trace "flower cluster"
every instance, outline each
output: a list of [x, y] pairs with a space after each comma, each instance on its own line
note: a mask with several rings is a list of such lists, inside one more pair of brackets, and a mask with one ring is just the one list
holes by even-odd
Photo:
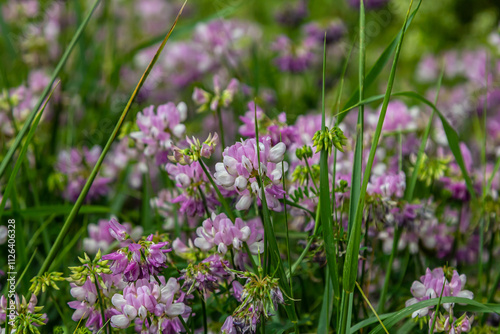
[[38, 327], [45, 325], [48, 321], [47, 314], [41, 312], [44, 306], [36, 306], [38, 302], [37, 297], [33, 293], [28, 303], [24, 296], [19, 297], [16, 293], [13, 299], [7, 299], [3, 294], [0, 298], [0, 333], [6, 333], [5, 328], [1, 328], [8, 323], [12, 332], [19, 333], [40, 333]]
[[190, 164], [197, 161], [202, 157], [209, 159], [213, 153], [218, 143], [218, 134], [216, 133], [212, 136], [210, 133], [208, 137], [202, 144], [197, 138], [193, 137], [192, 138], [186, 137], [186, 141], [189, 146], [188, 148], [182, 149], [174, 145], [173, 148], [173, 154], [168, 158], [173, 162], [175, 162], [184, 165]]
[[[206, 210], [214, 211], [219, 204], [216, 193], [212, 187], [206, 175], [203, 171], [200, 162], [196, 161], [188, 165], [182, 165], [166, 164], [166, 170], [170, 178], [174, 181], [176, 186], [181, 192], [178, 196], [174, 197], [169, 200], [170, 203], [178, 203], [180, 206], [179, 211], [186, 214], [191, 217], [198, 216], [202, 217], [207, 214]], [[161, 201], [155, 204], [162, 206]]]
[[178, 316], [188, 317], [190, 313], [190, 308], [183, 303], [183, 296], [176, 297], [180, 291], [180, 286], [175, 278], [171, 278], [166, 282], [164, 277], [160, 276], [158, 282], [154, 277], [140, 279], [130, 283], [123, 289], [123, 293], [118, 293], [114, 294], [111, 300], [116, 312], [111, 318], [111, 323], [113, 327], [125, 329], [129, 327], [132, 321], [135, 321], [137, 331], [143, 333], [179, 333], [184, 329]]
[[[411, 291], [414, 298], [411, 299], [406, 302], [407, 307], [428, 299], [443, 297], [458, 297], [470, 299], [474, 296], [472, 292], [464, 289], [466, 281], [466, 275], [459, 275], [457, 271], [446, 267], [446, 274], [442, 267], [431, 270], [427, 268], [425, 276], [421, 276], [420, 281], [414, 281], [411, 288]], [[416, 311], [412, 315], [412, 317], [422, 317], [428, 315], [430, 310], [435, 306], [431, 306], [429, 307], [425, 307]], [[454, 305], [453, 303], [444, 303], [442, 305], [447, 312], [451, 312]]]
[[221, 83], [221, 79], [218, 75], [214, 75], [213, 80], [213, 92], [208, 92], [202, 89], [197, 87], [195, 88], [192, 96], [193, 100], [199, 107], [198, 111], [201, 112], [208, 110], [217, 111], [219, 108], [228, 107], [237, 91], [238, 91], [239, 83], [235, 78], [231, 79], [226, 88], [222, 89]]
[[[166, 254], [172, 250], [165, 247], [170, 243], [166, 241], [157, 242], [153, 241], [155, 237], [151, 234], [147, 238], [143, 238], [137, 242], [130, 243], [127, 247], [121, 248], [115, 252], [102, 256], [103, 260], [107, 260], [111, 261], [110, 270], [116, 275], [121, 274], [126, 282], [132, 282], [142, 278], [148, 279], [151, 277], [159, 274], [161, 270], [167, 267], [167, 258]], [[111, 221], [110, 232], [117, 241], [122, 241], [129, 238], [125, 227], [116, 221]]]
[[136, 140], [138, 146], [144, 150], [144, 154], [149, 157], [155, 157], [158, 164], [164, 162], [165, 153], [166, 155], [172, 147], [172, 140], [182, 138], [185, 132], [185, 126], [182, 122], [187, 118], [187, 108], [186, 104], [182, 102], [176, 105], [171, 102], [158, 106], [159, 107], [150, 106], [137, 114], [137, 125], [140, 130], [130, 134], [131, 137]]
[[235, 272], [242, 278], [246, 278], [246, 282], [241, 291], [236, 293], [241, 303], [233, 313], [233, 315], [228, 317], [221, 329], [223, 334], [250, 333], [255, 333], [257, 325], [261, 320], [262, 317], [267, 318], [276, 312], [278, 304], [284, 304], [283, 296], [278, 284], [278, 279], [267, 276], [262, 278], [252, 273], [247, 273]]
[[[245, 210], [249, 208], [255, 197], [260, 202], [264, 191], [266, 201], [270, 209], [278, 211], [282, 208], [279, 200], [283, 197], [284, 191], [281, 184], [284, 171], [288, 171], [288, 164], [283, 160], [286, 149], [285, 144], [281, 142], [272, 146], [270, 137], [261, 137], [257, 147], [256, 139], [249, 139], [239, 142], [225, 149], [223, 153], [223, 161], [216, 164], [215, 182], [227, 190], [234, 190], [240, 195], [235, 207], [239, 210]], [[258, 177], [262, 178], [263, 191], [260, 189]]]
[[234, 223], [223, 213], [218, 215], [212, 214], [212, 217], [204, 221], [202, 225], [195, 230], [198, 237], [194, 240], [194, 245], [204, 251], [209, 251], [216, 246], [219, 253], [225, 254], [231, 246], [235, 249], [239, 250], [242, 246], [243, 242], [247, 242], [251, 251], [255, 254], [263, 252], [263, 234], [262, 227], [255, 223], [255, 221], [247, 225], [241, 218], [236, 218]]
[[187, 288], [187, 294], [189, 295], [193, 289], [197, 289], [205, 293], [209, 291], [213, 291], [218, 287], [218, 283], [229, 277], [229, 273], [224, 269], [229, 265], [228, 261], [223, 260], [219, 254], [213, 254], [197, 264], [190, 263], [186, 269], [182, 270], [182, 274], [179, 279], [184, 281], [182, 288]]
[[[113, 235], [115, 233], [111, 226], [118, 222], [112, 217], [111, 221], [106, 219], [100, 219], [97, 224], [90, 223], [88, 226], [88, 233], [89, 237], [83, 239], [83, 249], [90, 254], [96, 254], [100, 250], [104, 251], [108, 250], [116, 239]], [[125, 229], [126, 233], [134, 239], [138, 238], [142, 235], [143, 229], [141, 226], [134, 227], [134, 229], [130, 223], [123, 223], [122, 225]], [[131, 241], [131, 239], [120, 241], [120, 247], [126, 247]]]

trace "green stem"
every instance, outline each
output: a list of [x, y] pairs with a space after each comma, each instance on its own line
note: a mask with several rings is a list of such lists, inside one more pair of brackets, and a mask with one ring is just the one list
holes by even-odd
[[439, 297], [438, 303], [436, 307], [436, 311], [435, 311], [431, 326], [429, 333], [434, 333], [434, 331], [436, 320], [438, 316], [439, 309], [444, 291], [444, 288], [447, 281], [448, 280], [444, 279], [442, 287], [442, 290]]
[[394, 232], [392, 248], [389, 260], [387, 266], [385, 275], [383, 288], [379, 300], [378, 309], [378, 313], [383, 313], [385, 306], [387, 294], [390, 282], [390, 278], [394, 261], [398, 246], [400, 237], [402, 233], [402, 229], [395, 226], [394, 228]]
[[[99, 302], [99, 303], [101, 310], [101, 314], [103, 325], [105, 326], [107, 327], [107, 334], [111, 333], [110, 324], [108, 323], [106, 322], [105, 314], [104, 300], [103, 299], [101, 295], [101, 290], [98, 284], [98, 281], [97, 276], [94, 272], [93, 277], [94, 275], [94, 283], [97, 291]], [[107, 326], [106, 325], [106, 323], [107, 323]]]
[[314, 179], [313, 174], [307, 159], [308, 158], [304, 157], [304, 160], [309, 174], [313, 184], [316, 190], [317, 194], [319, 194], [319, 189]]
[[206, 334], [208, 333], [208, 323], [207, 314], [206, 303], [204, 297], [200, 291], [200, 297], [202, 306], [203, 318], [203, 333]]
[[396, 52], [390, 74], [387, 87], [380, 114], [369, 155], [367, 164], [364, 173], [362, 185], [355, 217], [355, 223], [349, 239], [344, 268], [344, 288], [346, 292], [353, 292], [357, 276], [358, 260], [360, 241], [362, 219], [366, 193], [374, 161], [375, 156], [380, 138], [385, 117], [390, 99], [395, 77], [397, 65], [402, 46], [402, 42], [404, 38], [404, 32], [413, 2], [412, 0], [407, 12], [403, 27], [401, 36], [397, 46]]

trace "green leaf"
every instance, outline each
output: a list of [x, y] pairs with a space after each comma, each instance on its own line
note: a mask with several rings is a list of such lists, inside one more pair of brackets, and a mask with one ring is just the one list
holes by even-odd
[[[393, 313], [390, 317], [386, 318], [383, 322], [387, 329], [391, 328], [400, 321], [405, 318], [409, 316], [414, 312], [424, 307], [433, 306], [437, 305], [439, 302], [438, 298], [435, 298], [420, 302], [409, 307], [407, 307], [397, 312]], [[477, 312], [488, 313], [500, 313], [500, 305], [493, 305], [483, 304], [479, 302], [465, 298], [453, 297], [443, 297], [441, 301], [443, 303], [457, 303], [469, 305], [473, 306]], [[372, 334], [380, 333], [384, 330], [381, 325], [379, 325], [369, 333]]]
[[[389, 60], [392, 56], [396, 49], [399, 41], [403, 32], [406, 32], [410, 25], [414, 17], [419, 9], [421, 2], [420, 0], [416, 8], [412, 13], [408, 19], [406, 26], [401, 29], [398, 34], [380, 56], [367, 74], [365, 80], [365, 87], [370, 87], [375, 81], [375, 80], [380, 74]], [[351, 96], [349, 100], [345, 104], [343, 109], [351, 110], [353, 105], [358, 101], [359, 94], [359, 90], [356, 90]], [[339, 117], [339, 123], [347, 116], [347, 113], [342, 113]]]
[[[415, 187], [417, 180], [425, 149], [430, 133], [434, 116], [434, 110], [433, 110], [429, 119], [423, 135], [421, 140], [421, 144], [420, 144], [416, 162], [406, 192], [405, 197], [408, 202], [412, 202]], [[438, 82], [436, 96], [434, 102], [436, 105], [439, 94], [444, 74], [444, 68], [443, 66]]]
[[374, 134], [367, 164], [364, 173], [363, 181], [356, 213], [352, 232], [349, 238], [346, 255], [343, 275], [344, 279], [344, 290], [349, 293], [354, 291], [354, 286], [356, 281], [358, 269], [358, 257], [359, 253], [362, 219], [366, 191], [370, 177], [376, 151], [381, 134], [385, 116], [391, 95], [395, 77], [397, 65], [404, 37], [404, 33], [408, 20], [413, 1], [411, 0], [409, 8], [402, 29], [403, 32], [398, 43], [385, 94], [376, 130]]
[[[323, 227], [323, 235], [328, 268], [332, 282], [335, 300], [337, 305], [339, 304], [340, 296], [340, 289], [338, 269], [337, 258], [337, 242], [336, 242], [333, 230], [333, 223], [330, 199], [330, 188], [328, 168], [328, 148], [324, 147], [321, 151], [320, 156], [320, 189], [318, 211], [321, 207], [320, 213], [321, 223]], [[326, 51], [326, 35], [325, 33], [323, 59], [323, 73], [322, 96], [322, 131], [325, 131], [326, 127], [325, 106], [325, 85]]]
[[420, 101], [432, 108], [435, 113], [437, 114], [441, 121], [450, 149], [452, 152], [465, 180], [467, 189], [474, 200], [476, 197], [476, 193], [471, 179], [465, 166], [464, 160], [459, 145], [460, 141], [457, 133], [449, 123], [442, 113], [440, 112], [434, 104], [422, 96], [414, 92], [401, 92], [393, 94], [393, 96], [403, 96], [415, 99]]

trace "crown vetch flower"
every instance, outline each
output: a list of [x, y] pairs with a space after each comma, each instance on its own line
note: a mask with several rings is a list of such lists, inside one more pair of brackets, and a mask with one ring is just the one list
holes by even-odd
[[[111, 317], [111, 323], [113, 327], [125, 329], [129, 327], [132, 321], [137, 320], [136, 323], [142, 330], [147, 329], [146, 333], [167, 333], [180, 332], [183, 328], [181, 322], [177, 317], [180, 315], [188, 315], [191, 309], [182, 302], [182, 297], [176, 299], [175, 296], [180, 290], [180, 286], [175, 278], [171, 277], [166, 283], [164, 276], [158, 276], [159, 282], [153, 277], [149, 279], [144, 278], [131, 283], [123, 289], [123, 294], [115, 293], [111, 299], [113, 305], [117, 311], [117, 314]], [[163, 331], [172, 326], [177, 331]]]
[[281, 141], [288, 147], [293, 143], [298, 140], [298, 133], [296, 127], [292, 125], [287, 125], [287, 118], [285, 112], [280, 113], [276, 119], [269, 118], [264, 112], [261, 107], [257, 106], [253, 100], [247, 104], [247, 111], [244, 116], [240, 116], [240, 119], [244, 124], [239, 127], [239, 132], [243, 137], [255, 138], [255, 119], [256, 121], [255, 113], [257, 113], [257, 121], [260, 135], [269, 135], [271, 138], [271, 142], [274, 146]]
[[145, 238], [141, 239], [137, 243], [133, 243], [112, 253], [102, 256], [103, 260], [108, 260], [112, 261], [110, 267], [111, 271], [115, 274], [122, 274], [125, 281], [132, 282], [142, 278], [149, 279], [150, 276], [158, 275], [162, 269], [167, 268], [167, 258], [165, 253], [170, 252], [171, 248], [166, 248], [169, 242], [165, 241], [157, 243], [153, 241], [153, 236], [152, 234]]
[[230, 270], [236, 273], [239, 277], [247, 279], [241, 292], [241, 303], [233, 313], [232, 316], [228, 317], [221, 329], [223, 333], [255, 333], [258, 324], [263, 316], [266, 320], [277, 311], [278, 304], [284, 304], [283, 296], [278, 284], [279, 279], [266, 276], [262, 278], [252, 273], [246, 273]]
[[[273, 146], [271, 144], [271, 137], [261, 137], [258, 147], [254, 138], [245, 140], [226, 148], [223, 153], [223, 161], [216, 164], [215, 182], [227, 190], [234, 190], [239, 194], [239, 198], [236, 204], [236, 209], [241, 210], [245, 210], [249, 208], [252, 203], [254, 198], [257, 198], [259, 204], [262, 199], [262, 193], [259, 186], [257, 178], [259, 171], [264, 189], [265, 197], [267, 204], [271, 210], [279, 211], [281, 207], [279, 199], [283, 198], [284, 192], [281, 185], [283, 170], [288, 171], [288, 163], [283, 161], [286, 148], [285, 144], [281, 142]], [[260, 169], [259, 166], [259, 159], [256, 152], [260, 154]]]
[[230, 80], [226, 88], [222, 90], [221, 79], [219, 75], [213, 75], [213, 92], [208, 92], [202, 89], [197, 87], [195, 88], [192, 96], [193, 100], [199, 107], [198, 111], [201, 112], [205, 111], [209, 109], [213, 111], [217, 111], [217, 109], [230, 106], [229, 105], [232, 101], [234, 96], [238, 90], [239, 86], [239, 82], [234, 78]]
[[217, 245], [217, 251], [220, 253], [225, 254], [230, 246], [232, 246], [236, 249], [240, 249], [244, 241], [247, 241], [252, 231], [240, 218], [236, 218], [235, 224], [223, 213], [216, 215], [213, 213], [211, 218], [206, 219], [203, 223], [202, 226], [197, 228], [196, 233], [198, 237], [194, 241], [194, 245], [204, 251], [208, 251]]
[[187, 118], [187, 105], [183, 102], [176, 105], [171, 102], [158, 106], [155, 111], [155, 106], [150, 106], [137, 114], [137, 124], [139, 131], [129, 134], [144, 150], [145, 156], [155, 156], [165, 151], [169, 151], [172, 147], [172, 139], [178, 139], [184, 136], [185, 130], [185, 125], [181, 123]]
[[[103, 251], [108, 250], [114, 241], [119, 239], [112, 235], [111, 222], [113, 221], [120, 225], [124, 230], [122, 233], [129, 235], [132, 239], [140, 237], [143, 230], [141, 226], [134, 227], [133, 229], [130, 223], [119, 224], [113, 217], [111, 220], [104, 219], [100, 219], [97, 224], [89, 224], [88, 229], [89, 237], [83, 240], [83, 246], [84, 250], [95, 255], [100, 248]], [[126, 238], [119, 243], [122, 248], [126, 246], [132, 241]]]
[[205, 203], [209, 211], [214, 211], [219, 203], [216, 192], [211, 185], [199, 162], [195, 161], [189, 165], [177, 165], [169, 163], [166, 166], [166, 171], [168, 172], [169, 178], [173, 180], [180, 191], [179, 195], [171, 199], [171, 203], [180, 203], [179, 213], [185, 213], [191, 217], [199, 216], [202, 217], [205, 215]]
[[[431, 270], [427, 267], [426, 274], [421, 277], [419, 281], [414, 281], [411, 288], [411, 292], [414, 297], [406, 302], [406, 307], [410, 306], [419, 302], [433, 298], [437, 298], [441, 295], [444, 297], [459, 297], [473, 299], [473, 293], [467, 290], [463, 290], [466, 282], [466, 278], [465, 274], [459, 275], [456, 270], [450, 271], [450, 275], [446, 275], [442, 267]], [[413, 318], [426, 316], [434, 306], [429, 306], [416, 311], [412, 315]], [[445, 310], [450, 311], [454, 304], [444, 303], [443, 306]], [[450, 280], [447, 276], [451, 276]]]
[[[19, 297], [19, 295], [15, 294], [12, 299], [8, 299], [2, 295], [0, 298], [0, 326], [5, 324], [6, 321], [11, 324], [14, 323], [11, 327], [12, 333], [21, 332], [19, 333], [27, 332], [29, 328], [31, 332], [39, 331], [35, 328], [45, 325], [48, 321], [47, 314], [41, 312], [44, 306], [36, 306], [38, 302], [36, 295], [32, 294], [28, 303], [24, 296]], [[5, 333], [5, 329], [0, 328], [0, 333]], [[15, 305], [11, 304], [13, 298]]]
[[218, 287], [218, 283], [223, 280], [228, 278], [230, 276], [223, 265], [228, 266], [230, 262], [223, 260], [219, 254], [213, 254], [197, 264], [190, 263], [187, 268], [182, 270], [182, 274], [179, 279], [184, 281], [182, 288], [188, 287], [186, 294], [191, 295], [192, 290], [196, 288], [205, 293], [209, 291], [214, 291]]

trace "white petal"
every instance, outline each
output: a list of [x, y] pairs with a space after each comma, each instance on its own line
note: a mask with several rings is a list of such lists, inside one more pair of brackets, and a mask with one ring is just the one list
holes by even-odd
[[130, 323], [130, 321], [125, 315], [119, 314], [121, 315], [115, 315], [111, 317], [111, 321], [112, 325], [118, 328], [122, 328], [123, 329], [128, 327]]
[[236, 209], [241, 211], [242, 210], [247, 210], [250, 206], [252, 203], [252, 197], [250, 194], [246, 194], [241, 197], [236, 204]]
[[114, 294], [112, 298], [112, 304], [118, 309], [122, 309], [122, 305], [123, 306], [127, 304], [127, 302], [122, 295], [118, 294]]
[[170, 316], [177, 316], [183, 314], [185, 311], [185, 305], [182, 303], [173, 303], [171, 306], [166, 309], [166, 313]]
[[411, 287], [411, 291], [413, 295], [417, 298], [421, 298], [425, 295], [426, 289], [425, 285], [418, 281], [414, 281]]
[[286, 145], [282, 142], [280, 142], [270, 149], [268, 160], [269, 161], [275, 163], [281, 162], [283, 160], [285, 151], [286, 151]]

